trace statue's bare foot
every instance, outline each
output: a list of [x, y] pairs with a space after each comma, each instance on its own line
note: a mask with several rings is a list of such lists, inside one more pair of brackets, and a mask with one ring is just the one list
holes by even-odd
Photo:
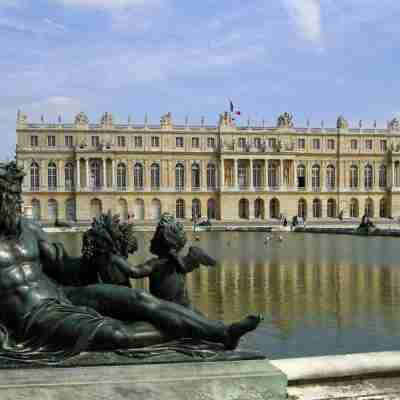
[[226, 340], [224, 344], [226, 350], [232, 350], [236, 348], [238, 344], [241, 337], [245, 334], [257, 328], [257, 327], [262, 320], [262, 315], [250, 315], [242, 320], [229, 326], [227, 330], [227, 336]]

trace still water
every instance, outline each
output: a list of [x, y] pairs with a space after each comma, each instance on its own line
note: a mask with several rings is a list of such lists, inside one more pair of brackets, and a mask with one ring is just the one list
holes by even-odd
[[[374, 238], [333, 235], [293, 234], [283, 234], [283, 241], [277, 240], [278, 236], [270, 235], [272, 239], [265, 242], [266, 233], [257, 232], [202, 232], [197, 234], [201, 240], [195, 241], [193, 235], [189, 234], [190, 245], [200, 246], [219, 261], [219, 266], [211, 268], [202, 267], [188, 276], [187, 283], [194, 305], [210, 318], [234, 321], [249, 313], [261, 313], [265, 318], [261, 327], [246, 337], [241, 344], [242, 348], [264, 351], [270, 359], [317, 355], [392, 350], [400, 350], [400, 238]], [[51, 235], [52, 239], [62, 241], [71, 254], [79, 255], [81, 243], [81, 234], [64, 233]], [[147, 249], [153, 233], [137, 233], [139, 252], [131, 257], [131, 262], [138, 263], [151, 256]], [[135, 287], [147, 288], [147, 281], [134, 282]]]

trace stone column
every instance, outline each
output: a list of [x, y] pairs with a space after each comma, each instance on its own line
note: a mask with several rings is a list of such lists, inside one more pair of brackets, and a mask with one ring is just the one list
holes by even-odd
[[280, 178], [279, 185], [281, 189], [283, 187], [285, 183], [284, 182], [284, 160], [281, 159], [280, 162]]
[[76, 190], [79, 191], [80, 189], [81, 184], [80, 181], [80, 158], [78, 158], [76, 164]]
[[107, 187], [107, 180], [106, 163], [106, 158], [103, 157], [102, 159], [103, 171], [103, 189], [106, 189]]
[[[249, 183], [249, 188], [252, 192], [254, 190], [253, 179], [253, 159], [249, 159], [250, 178]], [[253, 214], [254, 216], [254, 211]]]
[[233, 181], [234, 189], [237, 190], [238, 188], [238, 161], [235, 157], [234, 162], [234, 172]]
[[111, 185], [113, 192], [116, 188], [116, 165], [116, 161], [114, 158], [112, 161], [112, 174], [111, 172], [112, 180]]
[[389, 184], [390, 184], [390, 187], [394, 187], [395, 185], [395, 164], [392, 159], [391, 162], [391, 176]]
[[204, 192], [208, 191], [207, 178], [207, 160], [201, 160], [201, 164], [200, 162], [201, 168], [201, 191]]
[[185, 191], [191, 191], [191, 165], [189, 160], [186, 160], [185, 163], [185, 174], [186, 172], [185, 181]]
[[90, 185], [90, 173], [89, 162], [89, 158], [87, 158], [86, 161], [86, 188], [89, 189]]
[[65, 164], [64, 160], [59, 160], [58, 163], [58, 168], [59, 172], [58, 174], [59, 180], [57, 183], [57, 188], [59, 188], [59, 191], [65, 192]]
[[219, 179], [220, 185], [220, 191], [222, 191], [224, 190], [225, 182], [225, 172], [224, 159], [221, 159], [220, 166], [220, 176], [219, 174], [220, 181]]
[[40, 163], [40, 181], [41, 190], [43, 190], [47, 191], [48, 189], [48, 175], [47, 164], [47, 160], [41, 160]]

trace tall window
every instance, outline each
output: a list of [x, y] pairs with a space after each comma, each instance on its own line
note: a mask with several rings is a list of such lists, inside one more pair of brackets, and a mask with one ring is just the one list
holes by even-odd
[[91, 143], [92, 147], [98, 147], [100, 144], [100, 140], [99, 136], [91, 136]]
[[262, 168], [261, 163], [256, 161], [256, 162], [253, 163], [253, 186], [256, 188], [260, 188], [262, 185]]
[[373, 218], [374, 216], [374, 207], [373, 200], [369, 198], [365, 201], [365, 213], [369, 218]]
[[353, 164], [350, 168], [350, 188], [357, 188], [358, 186], [358, 167], [354, 165]]
[[359, 209], [358, 200], [354, 198], [353, 197], [350, 201], [350, 217], [353, 218], [358, 218], [359, 216]]
[[207, 140], [207, 147], [210, 148], [215, 148], [215, 138], [213, 137], [208, 137]]
[[334, 150], [335, 148], [335, 143], [334, 139], [328, 139], [327, 144], [328, 151], [329, 150]]
[[160, 187], [160, 167], [157, 163], [153, 163], [151, 166], [151, 188], [154, 190], [158, 190]]
[[65, 146], [68, 147], [72, 147], [73, 145], [73, 136], [69, 135], [66, 135], [65, 138]]
[[387, 202], [385, 198], [383, 198], [380, 200], [379, 207], [379, 216], [382, 218], [387, 218], [389, 213], [388, 212]]
[[358, 146], [358, 141], [355, 139], [351, 139], [350, 146], [351, 144], [351, 150], [357, 150]]
[[313, 217], [316, 218], [321, 218], [322, 216], [322, 211], [321, 200], [319, 199], [314, 199], [313, 202]]
[[135, 163], [134, 168], [134, 185], [135, 189], [139, 189], [139, 190], [143, 188], [143, 167], [141, 163]]
[[387, 141], [385, 140], [381, 140], [380, 143], [380, 151], [382, 152], [386, 152], [387, 150]]
[[176, 147], [179, 148], [183, 148], [184, 146], [184, 138], [182, 136], [178, 136], [177, 138], [176, 136]]
[[179, 219], [184, 219], [185, 217], [185, 203], [183, 199], [178, 199], [176, 202], [176, 218]]
[[56, 145], [55, 137], [54, 135], [50, 135], [47, 137], [48, 141], [48, 146], [51, 147], [55, 147]]
[[307, 215], [307, 205], [305, 199], [300, 199], [298, 202], [298, 216], [304, 219], [306, 219]]
[[335, 188], [336, 180], [335, 168], [333, 165], [329, 165], [327, 168], [327, 188], [329, 189], [333, 189]]
[[254, 146], [256, 149], [260, 149], [262, 147], [262, 143], [261, 138], [254, 138]]
[[301, 164], [297, 168], [297, 187], [302, 189], [305, 188], [306, 183], [305, 176], [305, 166]]
[[373, 169], [371, 165], [367, 165], [365, 168], [365, 180], [364, 178], [365, 189], [370, 190], [368, 189], [372, 189], [373, 181]]
[[185, 173], [184, 166], [180, 163], [178, 163], [175, 168], [175, 176], [176, 190], [179, 191], [183, 191], [185, 186]]
[[30, 179], [31, 191], [38, 191], [40, 187], [40, 182], [39, 165], [35, 162], [34, 161], [31, 165], [30, 170]]
[[396, 161], [395, 164], [394, 173], [395, 171], [394, 181], [394, 185], [398, 187], [399, 185], [400, 187], [400, 162], [398, 161]]
[[216, 169], [214, 164], [210, 163], [207, 166], [207, 187], [211, 189], [217, 188], [216, 187]]
[[278, 172], [278, 168], [275, 162], [270, 160], [269, 162], [268, 160], [268, 186], [271, 187], [278, 187], [279, 185]]
[[90, 165], [90, 182], [89, 186], [95, 189], [101, 187], [101, 168], [100, 161], [98, 160], [93, 160]]
[[366, 150], [371, 151], [373, 146], [372, 145], [372, 141], [371, 139], [367, 139], [365, 142], [365, 144]]
[[242, 161], [238, 161], [238, 181], [239, 187], [241, 187], [242, 188], [247, 186], [247, 181], [246, 166], [244, 162]]
[[126, 141], [125, 136], [117, 136], [117, 145], [120, 147], [125, 147], [126, 143]]
[[64, 172], [65, 178], [65, 186], [66, 190], [72, 190], [74, 187], [74, 166], [72, 162], [67, 162], [69, 163], [66, 163]]
[[314, 191], [319, 191], [320, 187], [320, 166], [318, 165], [314, 165], [312, 168], [312, 187]]
[[238, 141], [238, 147], [243, 149], [244, 148], [246, 147], [246, 139], [244, 138], [239, 138]]
[[200, 187], [200, 168], [199, 164], [193, 162], [191, 171], [192, 173], [192, 181], [191, 179], [192, 185], [192, 189], [199, 189]]
[[312, 141], [313, 150], [319, 150], [320, 148], [320, 139], [318, 138], [314, 138]]
[[379, 171], [379, 187], [381, 188], [385, 188], [387, 185], [387, 171], [386, 166], [382, 165], [381, 164]]
[[201, 217], [201, 203], [199, 199], [193, 199], [192, 204], [192, 219], [194, 220]]
[[151, 139], [151, 146], [154, 147], [159, 147], [160, 145], [160, 138], [157, 136], [152, 136]]
[[192, 137], [192, 148], [199, 148], [200, 146], [200, 142], [198, 137]]
[[134, 139], [134, 144], [136, 148], [141, 148], [143, 145], [143, 141], [142, 136], [135, 136]]
[[48, 165], [48, 189], [51, 191], [53, 191], [57, 189], [57, 168], [55, 163], [54, 162], [50, 162]]
[[30, 143], [31, 147], [37, 147], [38, 145], [38, 136], [36, 135], [32, 135], [30, 138]]
[[336, 201], [333, 199], [328, 199], [327, 206], [327, 216], [330, 218], [335, 218], [336, 216]]
[[271, 149], [275, 149], [276, 147], [276, 139], [274, 138], [269, 138], [268, 141], [268, 147]]
[[126, 167], [124, 163], [119, 163], [117, 167], [117, 185], [118, 189], [123, 190], [126, 188]]
[[300, 138], [299, 137], [297, 146], [299, 150], [305, 150], [305, 140], [304, 138]]

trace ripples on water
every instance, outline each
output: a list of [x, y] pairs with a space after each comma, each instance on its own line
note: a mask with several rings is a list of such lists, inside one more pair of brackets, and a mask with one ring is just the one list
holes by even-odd
[[[259, 232], [201, 232], [199, 241], [188, 243], [201, 247], [220, 261], [216, 268], [202, 267], [187, 276], [187, 284], [194, 304], [210, 318], [228, 321], [236, 320], [249, 313], [262, 313], [265, 318], [263, 325], [243, 341], [242, 348], [263, 350], [269, 358], [278, 358], [314, 355], [391, 350], [399, 350], [400, 275], [398, 260], [399, 238], [371, 238], [333, 235], [285, 234], [282, 243], [275, 239], [279, 236], [269, 235], [272, 239], [265, 243], [266, 234]], [[138, 263], [151, 256], [147, 249], [152, 236], [151, 232], [138, 234], [139, 252], [130, 258], [133, 263]], [[79, 234], [53, 234], [53, 238], [64, 242], [71, 254], [79, 254], [81, 238]], [[133, 283], [137, 287], [148, 288], [146, 280]]]

